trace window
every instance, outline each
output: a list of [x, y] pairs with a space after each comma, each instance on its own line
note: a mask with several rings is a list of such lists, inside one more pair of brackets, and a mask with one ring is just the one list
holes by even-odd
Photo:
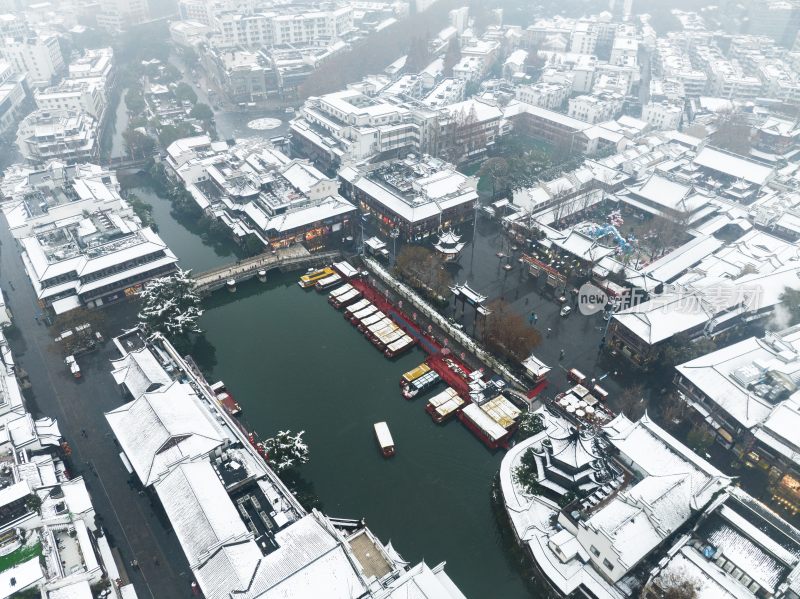
[[614, 568], [613, 564], [606, 559], [603, 560], [603, 564], [610, 572]]
[[600, 553], [595, 546], [591, 545], [590, 548], [591, 553], [596, 556], [596, 557], [600, 555]]

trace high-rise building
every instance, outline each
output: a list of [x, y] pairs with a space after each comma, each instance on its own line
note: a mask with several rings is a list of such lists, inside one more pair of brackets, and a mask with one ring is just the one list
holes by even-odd
[[33, 87], [46, 87], [51, 85], [65, 66], [63, 58], [57, 37], [53, 35], [31, 35], [24, 38], [5, 38], [0, 45], [0, 55], [13, 66], [17, 73], [27, 74], [29, 84]]
[[139, 24], [145, 21], [149, 18], [149, 8], [147, 0], [102, 0], [100, 11], [96, 18], [99, 26], [110, 31], [122, 31], [131, 26]]

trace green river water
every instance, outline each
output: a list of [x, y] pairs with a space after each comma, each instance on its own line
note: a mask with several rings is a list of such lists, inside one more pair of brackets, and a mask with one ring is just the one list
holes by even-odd
[[[300, 470], [331, 517], [363, 518], [381, 539], [390, 541], [408, 561], [425, 560], [430, 566], [447, 560], [447, 571], [469, 599], [543, 597], [525, 578], [516, 562], [513, 544], [497, 522], [491, 502], [491, 484], [503, 454], [492, 454], [458, 421], [436, 426], [424, 411], [425, 396], [408, 402], [399, 393], [398, 378], [425, 358], [419, 348], [395, 360], [387, 360], [317, 292], [299, 289], [296, 275], [273, 275], [266, 284], [253, 281], [241, 285], [236, 295], [222, 290], [207, 300], [201, 323], [208, 344], [194, 353], [199, 364], [217, 380], [223, 380], [242, 406], [246, 424], [265, 438], [279, 429], [305, 430], [312, 460]], [[201, 271], [236, 259], [225, 243], [204, 243], [198, 235], [170, 215], [168, 202], [141, 185], [134, 191], [151, 206], [161, 235], [181, 260], [182, 267]], [[396, 443], [397, 455], [388, 461], [379, 454], [371, 424], [386, 420]]]

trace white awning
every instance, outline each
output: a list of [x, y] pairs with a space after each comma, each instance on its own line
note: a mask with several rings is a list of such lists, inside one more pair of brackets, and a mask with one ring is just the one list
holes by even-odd
[[81, 301], [77, 295], [72, 295], [58, 300], [57, 300], [52, 303], [52, 307], [57, 315], [59, 315], [81, 306]]

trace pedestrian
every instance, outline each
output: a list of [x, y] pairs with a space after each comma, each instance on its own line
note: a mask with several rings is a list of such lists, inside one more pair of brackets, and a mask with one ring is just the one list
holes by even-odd
[[549, 326], [547, 329], [547, 335], [545, 336], [550, 337], [550, 335], [552, 330]]
[[155, 556], [153, 556], [153, 562], [155, 566], [159, 566], [160, 564], [159, 559]]
[[565, 350], [563, 349], [561, 349], [560, 352], [559, 360], [563, 360], [565, 355]]
[[81, 433], [84, 438], [88, 438], [88, 435], [85, 429], [81, 429]]

